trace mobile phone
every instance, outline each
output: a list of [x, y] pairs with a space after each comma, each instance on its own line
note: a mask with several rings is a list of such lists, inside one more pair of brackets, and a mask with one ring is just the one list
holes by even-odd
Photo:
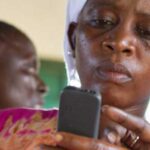
[[100, 115], [101, 101], [100, 97], [96, 92], [89, 90], [77, 88], [72, 86], [65, 87], [60, 97], [59, 113], [58, 118], [58, 131], [62, 131], [71, 133], [83, 136], [95, 138], [98, 138], [99, 129], [100, 119]]

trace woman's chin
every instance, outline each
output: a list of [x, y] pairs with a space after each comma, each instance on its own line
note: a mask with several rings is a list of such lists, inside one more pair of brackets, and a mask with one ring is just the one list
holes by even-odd
[[106, 92], [108, 93], [103, 93], [101, 94], [102, 98], [102, 105], [109, 105], [120, 108], [124, 108], [128, 107], [129, 103], [130, 102], [124, 99], [126, 98], [122, 98], [124, 97], [119, 94], [113, 93]]

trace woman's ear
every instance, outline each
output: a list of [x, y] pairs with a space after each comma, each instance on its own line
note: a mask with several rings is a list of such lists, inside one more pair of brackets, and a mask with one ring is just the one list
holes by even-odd
[[76, 41], [76, 37], [75, 30], [76, 32], [77, 23], [73, 22], [69, 25], [68, 34], [68, 38], [70, 46], [71, 46], [73, 57], [75, 57], [75, 49]]

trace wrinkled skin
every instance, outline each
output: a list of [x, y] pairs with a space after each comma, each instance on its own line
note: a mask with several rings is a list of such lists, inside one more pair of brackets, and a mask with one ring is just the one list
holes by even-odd
[[[142, 150], [150, 150], [150, 126], [147, 122], [143, 120], [144, 113], [150, 94], [150, 15], [150, 1], [146, 0], [118, 0], [120, 1], [112, 0], [88, 0], [88, 1], [81, 13], [77, 22], [71, 24], [68, 33], [70, 41], [73, 51], [73, 55], [76, 62], [76, 65], [83, 88], [94, 89], [101, 93], [103, 105], [111, 105], [109, 106], [104, 106], [101, 121], [100, 136], [100, 140], [87, 139], [87, 138], [65, 133], [60, 133], [61, 140], [58, 140], [58, 145], [69, 150], [121, 150], [125, 149]], [[126, 135], [126, 130], [130, 130], [135, 134], [139, 136], [139, 141], [133, 145], [134, 139], [130, 139], [122, 141]], [[114, 135], [113, 140], [108, 137], [112, 131]]]
[[38, 69], [37, 58], [36, 54], [35, 49], [31, 41], [23, 34], [20, 31], [9, 28], [5, 24], [3, 28], [3, 23], [0, 22], [0, 74], [1, 78], [0, 79], [0, 108], [17, 107], [33, 107], [36, 105], [41, 105], [43, 102], [43, 95], [46, 91], [46, 87], [42, 80], [39, 78], [38, 73]]

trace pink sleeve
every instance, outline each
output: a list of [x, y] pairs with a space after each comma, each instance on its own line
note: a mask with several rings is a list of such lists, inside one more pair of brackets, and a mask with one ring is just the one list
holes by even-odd
[[[0, 110], [0, 150], [7, 150], [8, 147], [11, 146], [11, 149], [19, 150], [21, 147], [22, 146], [26, 147], [32, 144], [33, 144], [33, 138], [34, 140], [35, 141], [41, 141], [44, 137], [50, 138], [56, 130], [57, 122], [57, 118], [58, 110], [54, 109], [49, 110], [45, 110], [41, 109], [42, 110], [23, 108], [18, 108], [14, 109], [10, 109]], [[55, 143], [51, 142], [53, 143], [52, 145]], [[17, 147], [15, 146], [16, 144], [17, 146]], [[14, 145], [15, 147], [12, 146]]]

